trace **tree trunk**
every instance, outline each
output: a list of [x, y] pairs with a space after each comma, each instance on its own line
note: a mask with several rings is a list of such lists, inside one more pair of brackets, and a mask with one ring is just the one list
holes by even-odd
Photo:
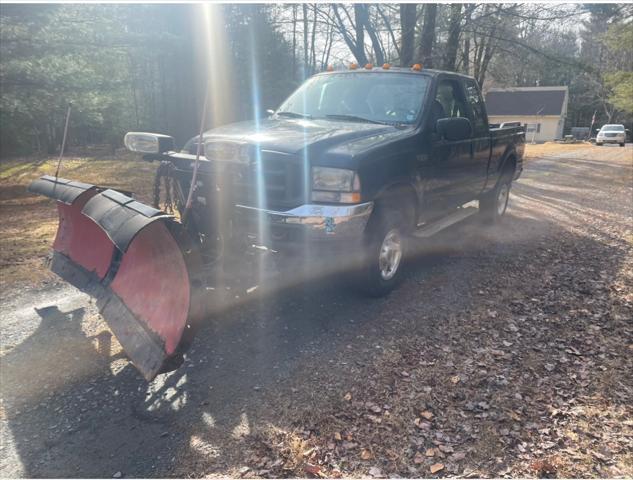
[[308, 75], [308, 20], [307, 15], [308, 13], [307, 8], [307, 4], [303, 2], [302, 6], [303, 20], [303, 49], [304, 57], [303, 74], [303, 78], [306, 78]]
[[316, 2], [313, 6], [313, 20], [311, 40], [311, 63], [310, 74], [314, 74], [316, 70], [316, 58], [315, 41], [317, 22], [317, 6]]
[[[333, 7], [338, 29], [348, 47], [354, 56], [359, 65], [365, 65], [367, 62], [367, 58], [364, 49], [364, 28], [362, 24], [358, 27], [358, 17], [354, 25], [344, 4], [332, 4]], [[344, 11], [353, 27], [355, 29], [356, 37], [352, 37], [350, 33], [346, 28], [345, 24], [340, 16], [339, 7]], [[357, 8], [355, 3], [355, 13]]]
[[[376, 8], [384, 23], [390, 38], [393, 43], [393, 46], [396, 51], [398, 58], [402, 57], [401, 56], [400, 48], [397, 41], [390, 21], [388, 15], [386, 15], [382, 9], [380, 4], [376, 4]], [[414, 26], [413, 31], [415, 26], [415, 19], [413, 22]], [[400, 14], [402, 13], [400, 10]], [[412, 44], [413, 46], [413, 39]], [[389, 50], [389, 43], [388, 48]]]
[[437, 4], [429, 3], [424, 6], [424, 22], [421, 35], [420, 50], [420, 58], [425, 67], [429, 68], [433, 68], [433, 58], [432, 54], [435, 35], [435, 28], [437, 12]]
[[446, 46], [446, 53], [444, 65], [444, 70], [454, 71], [456, 62], [459, 43], [459, 39], [461, 26], [461, 15], [462, 5], [458, 3], [453, 3], [451, 6], [450, 16], [449, 33]]
[[293, 4], [292, 9], [292, 77], [294, 81], [296, 74], [296, 44], [297, 22], [297, 4]]
[[355, 27], [356, 41], [355, 41], [357, 52], [356, 57], [360, 64], [360, 65], [364, 65], [369, 62], [367, 62], [367, 58], [365, 52], [364, 40], [365, 24], [365, 17], [366, 13], [365, 6], [361, 4], [354, 4]]
[[478, 73], [477, 80], [479, 84], [482, 89], [489, 63], [494, 53], [496, 47], [491, 39], [487, 43], [486, 47], [484, 51], [483, 59]]
[[381, 65], [385, 63], [385, 59], [382, 45], [379, 38], [377, 33], [373, 25], [370, 21], [369, 14], [369, 9], [370, 7], [366, 5], [362, 5], [364, 12], [363, 18], [364, 26], [370, 38], [372, 44], [372, 48], [374, 53], [374, 57], [376, 64]]
[[462, 63], [462, 70], [466, 75], [470, 75], [470, 39], [467, 33], [463, 41]]
[[400, 4], [400, 20], [401, 28], [400, 51], [400, 66], [407, 67], [412, 64], [414, 55], [414, 38], [416, 18], [416, 4], [407, 3], [405, 4]]

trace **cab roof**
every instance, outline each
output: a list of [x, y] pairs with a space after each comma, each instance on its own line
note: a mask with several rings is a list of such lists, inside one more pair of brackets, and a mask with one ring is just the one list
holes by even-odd
[[368, 74], [375, 73], [400, 73], [400, 74], [404, 73], [416, 75], [423, 75], [436, 77], [441, 74], [443, 74], [470, 79], [474, 79], [474, 77], [455, 72], [432, 69], [421, 68], [420, 70], [415, 70], [409, 67], [399, 67], [391, 66], [388, 68], [384, 68], [380, 66], [374, 66], [370, 69], [359, 66], [354, 69], [349, 68], [337, 70], [337, 69], [321, 72], [314, 75], [348, 74], [349, 73], [364, 73]]

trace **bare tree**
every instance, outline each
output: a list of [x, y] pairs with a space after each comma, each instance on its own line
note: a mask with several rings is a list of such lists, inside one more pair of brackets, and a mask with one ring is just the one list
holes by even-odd
[[457, 53], [459, 45], [459, 37], [461, 32], [462, 12], [462, 4], [455, 3], [450, 6], [449, 34], [445, 49], [444, 70], [454, 71], [457, 57]]
[[[361, 65], [367, 64], [367, 57], [365, 52], [364, 37], [364, 29], [360, 4], [354, 4], [354, 12], [355, 22], [351, 17], [350, 13], [345, 5], [334, 4], [333, 7], [338, 29], [348, 47], [358, 63]], [[354, 30], [355, 36], [349, 32], [348, 25]], [[343, 13], [344, 17], [342, 17], [341, 12]], [[348, 21], [345, 22], [344, 18]]]
[[420, 39], [420, 57], [424, 65], [429, 68], [433, 68], [433, 47], [435, 39], [435, 31], [437, 12], [437, 4], [431, 3], [424, 5], [424, 22]]
[[400, 52], [400, 66], [409, 66], [413, 62], [414, 52], [414, 42], [416, 18], [416, 4], [406, 3], [404, 4], [400, 4], [400, 19], [401, 29]]

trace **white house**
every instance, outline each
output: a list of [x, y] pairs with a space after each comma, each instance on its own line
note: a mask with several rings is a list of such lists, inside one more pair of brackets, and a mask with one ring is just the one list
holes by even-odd
[[562, 138], [565, 119], [567, 114], [568, 94], [568, 86], [555, 86], [553, 87], [518, 87], [502, 89], [493, 88], [486, 93], [486, 104], [490, 123], [521, 122], [526, 128], [526, 141], [531, 143], [532, 139], [537, 142], [549, 141]]

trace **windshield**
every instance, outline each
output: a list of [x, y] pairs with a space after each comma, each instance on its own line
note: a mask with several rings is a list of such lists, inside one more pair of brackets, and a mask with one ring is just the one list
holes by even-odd
[[411, 124], [415, 122], [420, 111], [429, 81], [428, 77], [421, 75], [390, 73], [370, 73], [361, 72], [357, 73], [332, 74], [317, 76], [307, 81], [283, 103], [277, 112], [278, 115], [289, 115], [296, 114], [312, 118], [326, 118], [356, 121], [368, 121], [392, 124]]
[[623, 125], [604, 125], [601, 130], [604, 131], [618, 132], [622, 132], [625, 130]]

